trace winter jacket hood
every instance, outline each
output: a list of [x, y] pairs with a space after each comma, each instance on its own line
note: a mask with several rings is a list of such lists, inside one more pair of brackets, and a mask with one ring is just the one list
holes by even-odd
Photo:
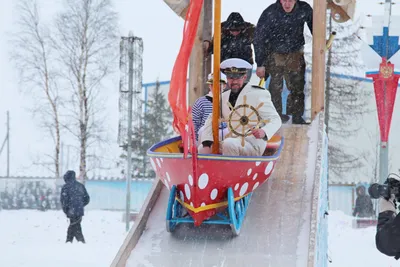
[[242, 16], [237, 12], [232, 12], [228, 17], [224, 25], [223, 24], [223, 28], [228, 29], [241, 29], [245, 28], [246, 24]]
[[75, 172], [70, 170], [71, 171], [67, 171], [64, 176], [63, 178], [64, 178], [65, 183], [69, 183], [75, 181], [76, 181], [76, 176]]

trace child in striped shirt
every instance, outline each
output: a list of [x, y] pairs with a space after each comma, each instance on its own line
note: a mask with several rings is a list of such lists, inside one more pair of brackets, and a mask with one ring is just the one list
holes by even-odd
[[[213, 73], [209, 73], [207, 82], [210, 92], [206, 95], [201, 97], [196, 100], [192, 107], [192, 117], [195, 131], [196, 141], [198, 141], [199, 131], [204, 125], [208, 117], [212, 112], [212, 97], [213, 77]], [[220, 88], [222, 93], [226, 87], [227, 82], [226, 77], [222, 72], [220, 75]]]

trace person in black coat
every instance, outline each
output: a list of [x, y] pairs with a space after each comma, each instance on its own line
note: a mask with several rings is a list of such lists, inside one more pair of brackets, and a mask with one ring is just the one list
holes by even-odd
[[355, 207], [353, 212], [353, 216], [362, 218], [375, 216], [374, 215], [375, 211], [374, 213], [373, 205], [372, 201], [369, 195], [366, 194], [366, 191], [365, 186], [360, 185], [362, 186], [357, 187], [356, 191], [357, 195]]
[[[271, 95], [271, 99], [283, 122], [290, 120], [288, 115], [292, 115], [292, 120], [293, 124], [306, 124], [303, 118], [305, 97], [304, 93], [305, 79], [305, 71], [304, 46], [305, 42], [304, 35], [304, 26], [306, 23], [312, 34], [312, 27], [313, 11], [310, 5], [306, 2], [299, 0], [278, 0], [263, 11], [256, 26], [254, 37], [255, 60], [257, 64], [256, 75], [261, 78], [265, 77], [267, 72], [271, 77], [269, 88]], [[286, 114], [282, 114], [282, 100], [281, 95], [283, 87], [283, 78], [286, 80], [287, 87], [290, 91], [287, 101], [287, 107]]]
[[[228, 17], [227, 20], [221, 23], [221, 56], [220, 58], [221, 62], [231, 58], [239, 58], [244, 60], [253, 65], [254, 61], [253, 56], [253, 51], [251, 46], [253, 42], [253, 39], [255, 27], [252, 23], [244, 21], [244, 20], [240, 13], [236, 12], [232, 12]], [[204, 48], [206, 56], [213, 54], [213, 40], [204, 40]], [[245, 83], [248, 83], [251, 77], [252, 73], [252, 69], [249, 69], [247, 73], [247, 78]]]
[[393, 258], [394, 256], [397, 261], [400, 257], [400, 217], [397, 213], [394, 195], [390, 199], [380, 198], [380, 212], [378, 216], [377, 231], [375, 238], [376, 248], [382, 253]]
[[67, 237], [66, 242], [72, 243], [74, 236], [78, 242], [86, 243], [82, 231], [81, 224], [82, 218], [84, 215], [84, 207], [89, 204], [90, 198], [84, 185], [80, 183], [76, 180], [76, 176], [74, 171], [68, 170], [64, 176], [65, 185], [62, 187], [60, 200], [62, 207], [63, 211], [70, 220], [70, 224], [67, 231]]

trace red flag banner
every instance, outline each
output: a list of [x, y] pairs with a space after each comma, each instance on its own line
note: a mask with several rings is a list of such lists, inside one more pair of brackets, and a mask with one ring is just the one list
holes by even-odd
[[178, 56], [177, 57], [173, 68], [168, 98], [172, 111], [174, 119], [173, 120], [173, 129], [183, 137], [185, 135], [185, 127], [188, 122], [188, 118], [189, 114], [187, 106], [187, 71], [191, 53], [194, 43], [198, 27], [199, 20], [203, 5], [203, 0], [191, 0], [189, 6], [185, 20], [183, 35], [183, 38]]
[[384, 57], [379, 69], [379, 73], [368, 74], [367, 77], [373, 78], [375, 95], [376, 101], [379, 124], [381, 138], [381, 142], [387, 143], [389, 135], [392, 117], [399, 79], [400, 75], [394, 73], [394, 65], [389, 62], [388, 63]]

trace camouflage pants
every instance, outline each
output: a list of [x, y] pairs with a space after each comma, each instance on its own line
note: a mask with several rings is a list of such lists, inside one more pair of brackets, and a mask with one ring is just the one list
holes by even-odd
[[281, 95], [283, 88], [283, 79], [285, 79], [287, 87], [290, 92], [287, 101], [286, 115], [302, 116], [304, 112], [304, 101], [305, 97], [304, 93], [305, 79], [305, 65], [304, 52], [302, 51], [296, 52], [283, 54], [279, 53], [272, 53], [269, 57], [266, 64], [266, 71], [271, 77], [269, 88], [272, 101], [278, 113], [282, 115], [282, 99]]

